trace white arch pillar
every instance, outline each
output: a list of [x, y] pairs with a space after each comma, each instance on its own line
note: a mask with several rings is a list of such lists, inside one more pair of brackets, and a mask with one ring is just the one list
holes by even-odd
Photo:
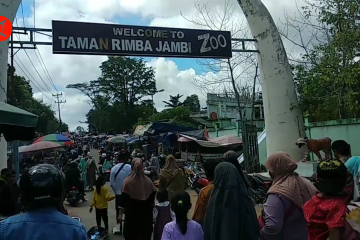
[[285, 151], [295, 160], [301, 160], [302, 156], [301, 152], [295, 144], [297, 138], [305, 136], [304, 126], [302, 113], [298, 108], [294, 108], [298, 103], [292, 74], [284, 46], [276, 26], [269, 12], [261, 0], [237, 0], [247, 19], [252, 35], [257, 41], [257, 48], [259, 51], [258, 60], [260, 68], [260, 72], [264, 109], [266, 134], [267, 154], [268, 156], [273, 153], [279, 151]]
[[[10, 38], [6, 41], [0, 42], [0, 99], [1, 102], [6, 102], [7, 98], [7, 66], [8, 62], [9, 42]], [[10, 20], [12, 24], [16, 16], [17, 11], [22, 0], [0, 0], [0, 16], [4, 16]], [[7, 167], [7, 143], [3, 137], [1, 137], [0, 142], [0, 170]]]

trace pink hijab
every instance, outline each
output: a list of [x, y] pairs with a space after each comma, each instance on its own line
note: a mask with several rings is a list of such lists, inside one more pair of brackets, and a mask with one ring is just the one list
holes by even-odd
[[141, 159], [137, 158], [134, 158], [131, 165], [132, 167], [132, 171], [130, 175], [124, 180], [122, 188], [122, 192], [127, 194], [133, 199], [140, 200], [144, 200], [148, 199], [151, 194], [155, 191], [157, 190], [152, 182], [144, 173], [144, 167]]
[[295, 171], [297, 168], [297, 163], [291, 159], [289, 155], [284, 152], [281, 152], [270, 155], [265, 163], [265, 166], [269, 171], [272, 175], [273, 179], [273, 183], [269, 190], [268, 189], [268, 194], [277, 194], [285, 197], [290, 200], [296, 205], [301, 208], [303, 207], [304, 203], [311, 199], [311, 198], [316, 192], [316, 188], [311, 182], [304, 178], [299, 176]]

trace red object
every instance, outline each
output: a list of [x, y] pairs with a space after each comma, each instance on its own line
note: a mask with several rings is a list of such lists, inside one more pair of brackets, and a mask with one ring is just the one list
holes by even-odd
[[269, 189], [270, 188], [272, 183], [269, 181], [264, 181], [264, 185], [266, 189]]
[[64, 142], [65, 147], [66, 146], [70, 146], [74, 144], [72, 141], [68, 141], [70, 142]]
[[197, 181], [198, 184], [204, 187], [208, 185], [209, 184], [209, 180], [205, 178], [199, 178]]
[[3, 16], [0, 16], [0, 22], [2, 22], [2, 29], [0, 37], [0, 41], [4, 41], [8, 39], [11, 35], [13, 28], [10, 20], [7, 18]]
[[206, 127], [204, 129], [204, 136], [208, 141], [209, 137], [210, 139], [209, 134]]
[[77, 188], [75, 187], [74, 185], [72, 188], [73, 190]]
[[218, 119], [217, 113], [216, 112], [212, 112], [211, 115], [211, 119]]
[[308, 234], [308, 239], [317, 240], [321, 240], [329, 238], [329, 228], [341, 228], [345, 226], [345, 222], [344, 217], [346, 213], [347, 205], [347, 197], [341, 198], [342, 197], [325, 198], [319, 197], [317, 193], [303, 206], [303, 210], [305, 218], [307, 222]]

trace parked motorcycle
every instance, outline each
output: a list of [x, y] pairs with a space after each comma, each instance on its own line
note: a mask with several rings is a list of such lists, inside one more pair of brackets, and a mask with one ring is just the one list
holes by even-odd
[[250, 192], [251, 196], [257, 204], [262, 204], [266, 201], [266, 197], [268, 189], [270, 188], [272, 183], [272, 179], [271, 178], [258, 173], [254, 173], [250, 174], [247, 174], [249, 183], [250, 185]]
[[79, 191], [77, 187], [73, 186], [72, 186], [68, 194], [67, 195], [67, 201], [71, 206], [76, 207], [80, 201], [83, 197], [81, 193]]
[[185, 171], [186, 175], [190, 188], [194, 190], [199, 194], [202, 188], [208, 185], [209, 183], [208, 179], [207, 179], [203, 169], [200, 167], [199, 167], [191, 164], [186, 167], [185, 166]]

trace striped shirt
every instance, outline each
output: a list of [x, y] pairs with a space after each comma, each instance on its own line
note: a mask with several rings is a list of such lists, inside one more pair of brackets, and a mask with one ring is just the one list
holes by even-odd
[[121, 191], [123, 182], [126, 177], [131, 173], [131, 165], [126, 163], [124, 167], [121, 170], [115, 180], [115, 176], [119, 169], [123, 164], [124, 163], [118, 163], [118, 164], [113, 167], [112, 167], [110, 175], [110, 185], [116, 195], [121, 195]]

